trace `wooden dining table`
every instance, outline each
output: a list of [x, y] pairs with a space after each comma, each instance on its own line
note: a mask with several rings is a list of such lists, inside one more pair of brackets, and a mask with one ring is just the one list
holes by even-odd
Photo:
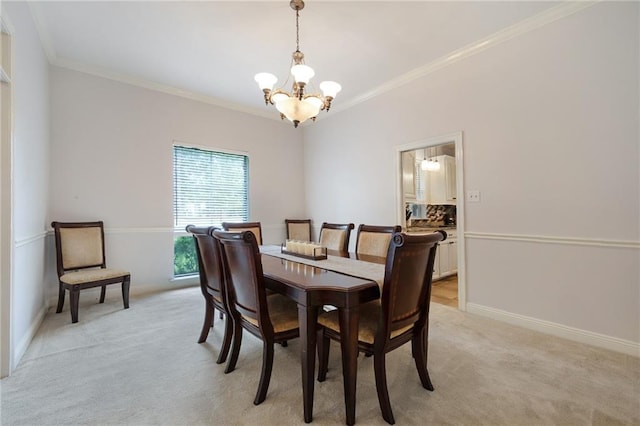
[[[363, 304], [379, 298], [380, 290], [378, 282], [369, 278], [359, 277], [304, 264], [296, 261], [275, 257], [263, 251], [262, 264], [266, 286], [272, 290], [290, 297], [297, 302], [301, 344], [301, 362], [304, 414], [304, 420], [308, 423], [312, 421], [313, 413], [314, 380], [317, 321], [319, 310], [323, 305], [331, 305], [338, 308], [340, 327], [342, 335], [341, 344], [346, 424], [351, 425], [355, 423], [356, 382], [357, 374], [359, 307]], [[356, 259], [355, 253], [330, 252], [331, 255]], [[369, 257], [366, 261], [384, 263], [384, 258]]]

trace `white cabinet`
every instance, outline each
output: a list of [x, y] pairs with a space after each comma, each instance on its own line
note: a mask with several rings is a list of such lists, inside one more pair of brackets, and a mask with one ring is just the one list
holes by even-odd
[[448, 236], [446, 240], [439, 243], [434, 264], [433, 280], [434, 280], [458, 273], [457, 272], [457, 236], [456, 231], [447, 231]]
[[402, 152], [402, 178], [403, 192], [405, 201], [416, 201], [415, 170], [415, 154], [414, 150], [409, 152]]
[[456, 191], [456, 167], [455, 158], [447, 155], [441, 155], [436, 158], [440, 165], [440, 169], [433, 171], [423, 171], [427, 190], [427, 204], [455, 204], [457, 196]]

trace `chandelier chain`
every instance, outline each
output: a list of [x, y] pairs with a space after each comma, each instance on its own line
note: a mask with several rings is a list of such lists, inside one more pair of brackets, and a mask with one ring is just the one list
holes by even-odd
[[296, 51], [299, 51], [299, 11], [300, 10], [296, 9]]

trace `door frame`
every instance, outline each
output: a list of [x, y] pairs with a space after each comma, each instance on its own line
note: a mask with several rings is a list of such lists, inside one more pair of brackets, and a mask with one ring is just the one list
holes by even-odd
[[11, 78], [11, 70], [13, 62], [13, 28], [5, 13], [0, 13], [0, 30], [2, 34], [1, 42], [0, 61], [1, 83], [0, 94], [0, 214], [0, 315], [0, 378], [9, 376], [13, 368], [12, 315], [13, 259], [14, 242], [13, 237], [13, 118], [13, 90]]
[[396, 154], [395, 158], [396, 192], [396, 223], [404, 223], [404, 219], [405, 211], [403, 203], [402, 172], [402, 152], [409, 151], [446, 144], [454, 143], [455, 147], [456, 181], [456, 189], [457, 193], [456, 202], [457, 220], [456, 227], [458, 239], [457, 253], [458, 261], [458, 309], [466, 312], [466, 243], [464, 235], [465, 221], [464, 172], [463, 149], [463, 131], [428, 138], [419, 140], [401, 145], [395, 147]]

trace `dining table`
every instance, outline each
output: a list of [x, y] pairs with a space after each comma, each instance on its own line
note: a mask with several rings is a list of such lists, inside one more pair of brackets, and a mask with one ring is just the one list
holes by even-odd
[[346, 419], [346, 424], [351, 425], [355, 423], [356, 381], [357, 373], [359, 308], [363, 304], [379, 298], [384, 275], [385, 258], [368, 256], [364, 259], [352, 253], [333, 251], [328, 251], [327, 259], [313, 260], [281, 253], [280, 246], [261, 246], [263, 275], [265, 279], [265, 286], [271, 290], [287, 296], [297, 302], [301, 344], [300, 343], [304, 418], [306, 423], [312, 422], [313, 416], [314, 377], [315, 372], [317, 319], [321, 308], [325, 306], [332, 306], [338, 309], [341, 338], [342, 365]]

